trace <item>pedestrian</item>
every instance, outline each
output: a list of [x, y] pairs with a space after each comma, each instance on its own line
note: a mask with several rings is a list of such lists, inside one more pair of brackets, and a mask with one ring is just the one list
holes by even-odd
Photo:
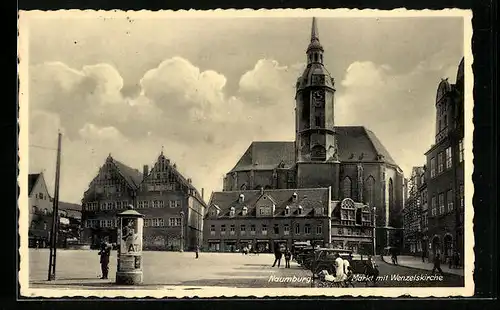
[[200, 248], [199, 245], [196, 245], [195, 249], [195, 253], [196, 255], [195, 259], [198, 259], [199, 257], [199, 252]]
[[345, 281], [346, 277], [344, 271], [344, 261], [337, 252], [336, 254], [335, 252], [335, 261], [334, 261], [336, 269], [335, 270], [335, 274], [334, 281], [337, 282], [341, 282]]
[[349, 256], [350, 257], [343, 259], [344, 272], [345, 276], [345, 282], [347, 286], [351, 286], [354, 287], [353, 280], [352, 282], [353, 276], [352, 268], [350, 265], [350, 261], [348, 260], [352, 260], [352, 256], [350, 253]]
[[425, 256], [425, 251], [422, 251], [422, 262], [425, 263], [425, 258], [426, 254]]
[[285, 258], [285, 262], [286, 264], [285, 268], [290, 268], [290, 262], [292, 254], [289, 248], [287, 247], [284, 254]]
[[101, 279], [108, 279], [109, 265], [109, 261], [111, 249], [111, 246], [107, 243], [103, 241], [101, 244], [100, 250], [97, 255], [100, 255], [100, 261], [102, 274]]
[[279, 269], [281, 260], [282, 256], [282, 253], [280, 248], [278, 247], [276, 247], [275, 252], [275, 260], [272, 266], [273, 267], [275, 267], [276, 263], [278, 263], [278, 267]]
[[438, 271], [442, 276], [443, 272], [440, 266], [441, 264], [440, 258], [440, 254], [436, 252], [433, 263], [434, 265], [432, 270], [432, 274], [435, 274], [436, 271]]

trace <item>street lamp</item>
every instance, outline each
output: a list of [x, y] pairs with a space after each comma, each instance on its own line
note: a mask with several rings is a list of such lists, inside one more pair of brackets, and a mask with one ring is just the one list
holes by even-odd
[[184, 212], [182, 211], [180, 211], [181, 222], [180, 243], [180, 252], [183, 252], [184, 248]]
[[373, 208], [372, 206], [373, 214], [373, 256], [376, 256], [376, 210], [375, 205]]

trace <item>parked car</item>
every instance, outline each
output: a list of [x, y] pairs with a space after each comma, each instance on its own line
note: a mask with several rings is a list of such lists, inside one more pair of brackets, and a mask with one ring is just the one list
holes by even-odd
[[322, 248], [316, 250], [314, 254], [314, 258], [308, 269], [314, 274], [316, 274], [323, 270], [327, 270], [329, 274], [335, 274], [335, 255], [339, 254], [341, 258], [349, 261], [351, 267], [354, 274], [364, 274], [365, 270], [366, 262], [368, 257], [357, 254], [353, 254], [351, 250], [341, 249]]

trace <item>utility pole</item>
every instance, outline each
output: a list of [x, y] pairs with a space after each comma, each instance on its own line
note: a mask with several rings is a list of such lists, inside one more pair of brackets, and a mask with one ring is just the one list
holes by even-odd
[[58, 206], [59, 198], [59, 186], [60, 176], [61, 154], [61, 141], [62, 135], [59, 131], [58, 136], [57, 159], [56, 164], [55, 187], [53, 203], [52, 222], [51, 233], [49, 262], [48, 277], [48, 281], [55, 280], [56, 272], [56, 259], [57, 239], [59, 224]]

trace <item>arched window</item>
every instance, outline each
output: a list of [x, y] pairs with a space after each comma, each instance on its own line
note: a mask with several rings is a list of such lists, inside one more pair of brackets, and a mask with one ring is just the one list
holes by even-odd
[[232, 207], [230, 209], [230, 215], [231, 217], [235, 216], [235, 209], [236, 208]]
[[346, 176], [342, 182], [342, 190], [343, 198], [351, 198], [352, 194], [352, 182], [350, 178]]
[[290, 215], [290, 207], [288, 206], [286, 206], [285, 211], [285, 215]]
[[394, 206], [394, 190], [393, 181], [391, 177], [389, 180], [388, 188], [389, 202], [389, 207], [392, 211], [392, 207]]
[[363, 196], [365, 203], [371, 206], [375, 205], [374, 204], [374, 189], [375, 181], [373, 176], [369, 176], [366, 180], [364, 188], [364, 194]]
[[242, 215], [247, 215], [248, 209], [246, 206], [244, 207], [243, 207], [242, 211]]

